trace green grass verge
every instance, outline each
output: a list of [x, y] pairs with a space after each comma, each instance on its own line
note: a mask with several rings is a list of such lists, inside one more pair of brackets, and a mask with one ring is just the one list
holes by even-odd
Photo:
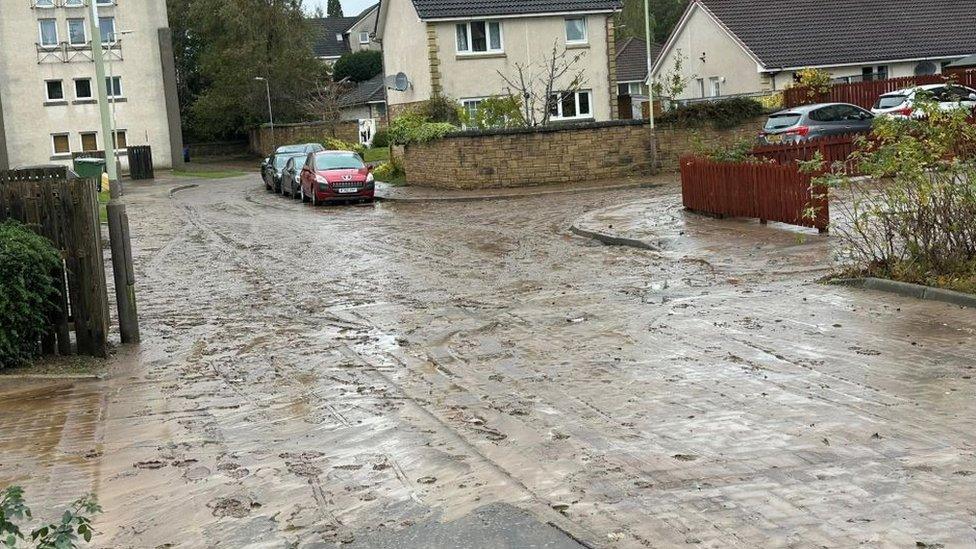
[[172, 175], [180, 177], [211, 179], [219, 179], [244, 176], [248, 172], [233, 170], [174, 170]]
[[366, 150], [363, 156], [364, 161], [369, 162], [384, 161], [388, 161], [390, 154], [389, 147], [378, 147]]

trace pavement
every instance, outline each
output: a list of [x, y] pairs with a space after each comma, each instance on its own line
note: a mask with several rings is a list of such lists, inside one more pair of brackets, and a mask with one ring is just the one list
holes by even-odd
[[661, 175], [617, 180], [533, 186], [529, 187], [462, 190], [439, 189], [415, 186], [397, 186], [378, 181], [376, 188], [376, 195], [380, 200], [407, 202], [455, 202], [537, 197], [544, 197], [552, 195], [594, 192], [604, 192], [628, 189], [645, 188], [674, 183], [676, 174], [659, 174]]
[[[239, 178], [132, 185], [127, 198], [144, 343], [118, 348], [102, 380], [0, 380], [0, 484], [22, 483], [37, 519], [50, 518], [82, 493], [95, 491], [106, 511], [96, 519], [97, 547], [599, 547], [971, 547], [976, 509], [976, 312], [946, 304], [818, 283], [836, 254], [833, 238], [773, 224], [703, 218], [684, 213], [674, 186], [460, 202], [391, 202], [345, 207], [314, 207], [267, 193], [256, 174]], [[572, 227], [654, 242], [657, 250], [612, 246], [573, 233]]]

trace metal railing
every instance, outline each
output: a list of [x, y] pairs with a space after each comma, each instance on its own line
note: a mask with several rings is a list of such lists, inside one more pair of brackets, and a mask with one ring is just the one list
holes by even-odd
[[[82, 44], [75, 44], [67, 42], [60, 42], [55, 45], [44, 45], [40, 43], [35, 43], [38, 64], [59, 62], [63, 63], [78, 62], [92, 62], [92, 41]], [[123, 61], [121, 39], [109, 44], [101, 43], [107, 61]]]

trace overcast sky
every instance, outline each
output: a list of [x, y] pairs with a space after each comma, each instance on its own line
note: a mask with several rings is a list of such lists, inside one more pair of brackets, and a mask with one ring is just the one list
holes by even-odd
[[[341, 0], [343, 11], [345, 16], [354, 16], [373, 4], [377, 3], [377, 0]], [[315, 7], [319, 5], [322, 7], [324, 12], [326, 11], [328, 0], [305, 0], [304, 4], [308, 10], [314, 10]]]

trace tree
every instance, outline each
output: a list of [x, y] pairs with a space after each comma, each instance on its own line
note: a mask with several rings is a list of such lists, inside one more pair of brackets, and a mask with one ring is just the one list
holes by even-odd
[[548, 124], [555, 108], [565, 97], [578, 91], [585, 82], [584, 70], [576, 67], [587, 51], [581, 50], [571, 55], [569, 49], [559, 49], [558, 42], [553, 44], [551, 52], [541, 64], [514, 62], [514, 74], [510, 75], [497, 71], [509, 88], [509, 95], [519, 98], [524, 112], [525, 123], [530, 126], [543, 126]]
[[312, 16], [313, 18], [322, 19], [320, 18], [325, 18], [325, 13], [321, 5], [316, 5], [313, 11]]
[[340, 117], [340, 100], [344, 94], [348, 92], [352, 86], [345, 84], [337, 83], [326, 80], [321, 80], [311, 84], [311, 92], [302, 101], [303, 110], [316, 121], [336, 123]]
[[[671, 33], [687, 6], [689, 0], [649, 0], [650, 9], [652, 17], [651, 24], [654, 42], [661, 43], [665, 41]], [[618, 39], [634, 36], [645, 39], [645, 25], [643, 0], [625, 0], [623, 9], [615, 18], [615, 23]]]
[[328, 17], [343, 17], [343, 11], [340, 0], [329, 0], [327, 9]]
[[184, 137], [192, 141], [196, 137], [191, 131], [189, 106], [193, 104], [197, 96], [203, 90], [204, 82], [199, 70], [199, 58], [201, 43], [199, 37], [193, 32], [189, 12], [190, 0], [167, 0], [167, 11], [169, 15], [169, 26], [171, 33], [179, 103], [182, 107], [181, 114]]
[[360, 82], [368, 80], [381, 73], [383, 69], [382, 53], [374, 50], [366, 50], [347, 53], [340, 57], [333, 66], [333, 79], [337, 82], [347, 78], [354, 82]]
[[687, 88], [690, 81], [698, 76], [693, 75], [689, 77], [684, 74], [684, 64], [687, 58], [683, 53], [681, 49], [676, 49], [675, 52], [673, 65], [663, 77], [655, 79], [652, 86], [654, 95], [660, 98], [674, 99], [680, 96]]
[[[286, 122], [304, 119], [300, 101], [306, 80], [315, 81], [328, 76], [325, 67], [314, 58], [309, 40], [310, 33], [302, 31], [307, 22], [302, 11], [301, 0], [192, 0], [187, 3], [188, 36], [193, 37], [195, 71], [200, 75], [200, 88], [190, 103], [182, 105], [189, 113], [190, 133], [201, 139], [225, 138], [240, 135], [248, 127], [268, 120], [266, 92], [263, 83], [255, 81], [255, 76], [268, 79], [276, 121]], [[177, 54], [187, 56], [187, 50]]]

